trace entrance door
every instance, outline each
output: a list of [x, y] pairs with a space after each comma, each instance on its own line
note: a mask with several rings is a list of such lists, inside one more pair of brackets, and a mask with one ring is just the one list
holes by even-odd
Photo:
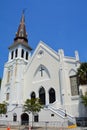
[[21, 125], [28, 125], [29, 123], [29, 115], [27, 113], [23, 113], [21, 116]]

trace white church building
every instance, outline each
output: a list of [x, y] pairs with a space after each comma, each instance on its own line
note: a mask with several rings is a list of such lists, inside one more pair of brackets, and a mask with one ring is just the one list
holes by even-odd
[[24, 14], [22, 14], [22, 17], [16, 34], [14, 40], [13, 44], [9, 46], [9, 52], [8, 61], [5, 63], [4, 68], [2, 82], [0, 92], [0, 102], [6, 101], [8, 104], [7, 109], [7, 113], [1, 117], [0, 116], [0, 120], [4, 120], [16, 122], [19, 121], [21, 125], [25, 122], [28, 122], [27, 123], [31, 121], [31, 113], [24, 113], [23, 108], [24, 103], [26, 99], [30, 99], [33, 97], [40, 98], [44, 106], [44, 107], [39, 113], [35, 113], [34, 120], [35, 123], [44, 122], [55, 122], [59, 121], [63, 122], [67, 119], [68, 122], [72, 122], [75, 123], [75, 117], [84, 117], [85, 115], [85, 111], [84, 107], [80, 101], [79, 88], [76, 75], [77, 69], [80, 65], [79, 56], [77, 51], [75, 51], [75, 56], [73, 57], [65, 56], [63, 50], [59, 48], [58, 53], [43, 42], [41, 40], [32, 54], [32, 49], [28, 43], [27, 33], [26, 30]]

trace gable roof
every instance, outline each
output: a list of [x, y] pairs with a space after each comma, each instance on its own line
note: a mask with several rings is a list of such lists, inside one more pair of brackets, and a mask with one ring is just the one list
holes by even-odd
[[[40, 51], [42, 49], [51, 55], [55, 60], [59, 61], [60, 57], [59, 59], [59, 54], [55, 51], [42, 41], [40, 41], [37, 46], [31, 58], [31, 59], [28, 64], [26, 68], [27, 69], [31, 64], [33, 60], [36, 55], [37, 53], [38, 55], [38, 51]], [[25, 69], [25, 71], [26, 71], [26, 70]]]

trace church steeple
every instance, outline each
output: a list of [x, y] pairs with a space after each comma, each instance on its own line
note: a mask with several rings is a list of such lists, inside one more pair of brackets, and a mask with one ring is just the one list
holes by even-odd
[[16, 37], [14, 39], [15, 43], [16, 42], [19, 40], [21, 40], [21, 42], [28, 42], [26, 29], [25, 24], [25, 20], [24, 13], [23, 11], [22, 15], [19, 27], [18, 28], [18, 32], [17, 30]]
[[18, 25], [18, 29], [15, 36], [13, 44], [9, 47], [9, 61], [12, 60], [19, 58], [20, 59], [28, 61], [29, 58], [31, 53], [30, 53], [32, 49], [29, 45], [28, 43], [27, 32], [26, 33], [25, 19], [24, 13], [23, 11], [19, 26]]
[[18, 25], [18, 29], [15, 36], [14, 41], [14, 43], [8, 48], [10, 49], [19, 44], [21, 44], [26, 47], [30, 50], [32, 50], [32, 49], [28, 44], [27, 32], [26, 31], [25, 21], [24, 10], [22, 14], [22, 15], [19, 26]]

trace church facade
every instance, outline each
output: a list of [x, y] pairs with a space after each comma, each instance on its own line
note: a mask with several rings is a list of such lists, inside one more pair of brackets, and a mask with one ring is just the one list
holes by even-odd
[[33, 97], [40, 98], [44, 106], [44, 107], [39, 113], [35, 113], [34, 122], [42, 122], [46, 121], [50, 122], [55, 121], [59, 121], [64, 122], [65, 118], [66, 118], [65, 114], [67, 114], [67, 120], [73, 122], [75, 122], [75, 117], [84, 117], [85, 115], [85, 110], [80, 100], [79, 88], [76, 75], [77, 69], [80, 65], [79, 56], [77, 51], [75, 51], [75, 57], [69, 57], [64, 55], [64, 51], [61, 49], [58, 50], [58, 52], [55, 51], [47, 45], [44, 42], [40, 41], [35, 50], [33, 54], [31, 53], [32, 49], [28, 43], [28, 40], [26, 30], [24, 14], [22, 14], [22, 17], [13, 43], [9, 48], [9, 53], [8, 60], [5, 64], [4, 69], [3, 76], [0, 93], [0, 102], [6, 101], [8, 103], [6, 115], [3, 115], [0, 119], [1, 120], [5, 119], [5, 120], [14, 122], [18, 121], [22, 124], [24, 123], [22, 122], [27, 122], [31, 121], [31, 113], [24, 113], [23, 110], [23, 105], [26, 100], [26, 99], [30, 99]]

